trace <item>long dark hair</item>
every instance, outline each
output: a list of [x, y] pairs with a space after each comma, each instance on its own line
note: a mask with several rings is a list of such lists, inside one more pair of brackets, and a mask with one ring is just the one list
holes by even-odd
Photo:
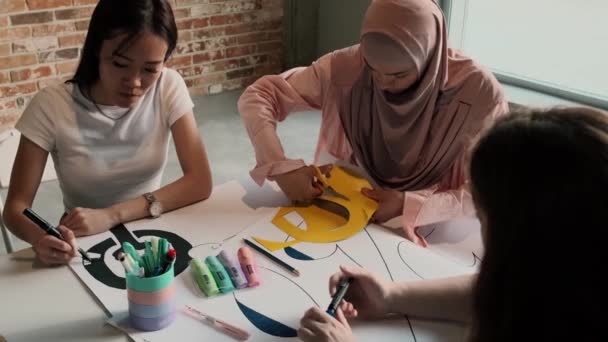
[[167, 0], [100, 0], [92, 15], [83, 49], [82, 56], [73, 78], [68, 81], [76, 83], [82, 88], [89, 89], [99, 78], [100, 51], [103, 41], [113, 38], [121, 34], [128, 34], [124, 41], [118, 46], [117, 52], [129, 45], [138, 35], [147, 30], [167, 41], [168, 49], [165, 57], [165, 61], [169, 58], [177, 43], [178, 32], [171, 6]]
[[472, 334], [472, 341], [554, 341], [572, 337], [577, 340], [581, 331], [604, 328], [602, 324], [593, 327], [590, 321], [598, 308], [600, 313], [605, 309], [598, 304], [600, 295], [606, 288], [600, 279], [605, 271], [605, 242], [593, 237], [608, 228], [608, 115], [601, 112], [586, 108], [553, 108], [546, 110], [526, 110], [508, 115], [498, 122], [479, 142], [473, 154], [470, 168], [473, 193], [477, 206], [485, 215], [485, 252], [474, 295], [474, 323]]

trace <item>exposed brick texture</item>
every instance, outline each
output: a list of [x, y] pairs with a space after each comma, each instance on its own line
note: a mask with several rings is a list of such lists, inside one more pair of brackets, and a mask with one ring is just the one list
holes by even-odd
[[[172, 4], [179, 31], [178, 45], [167, 65], [183, 75], [192, 95], [206, 95], [247, 86], [262, 75], [281, 71], [282, 49], [282, 30], [283, 0], [168, 0]], [[49, 85], [64, 81], [72, 76], [78, 64], [92, 12], [98, 0], [0, 0], [0, 132], [14, 125], [23, 110], [37, 91]]]

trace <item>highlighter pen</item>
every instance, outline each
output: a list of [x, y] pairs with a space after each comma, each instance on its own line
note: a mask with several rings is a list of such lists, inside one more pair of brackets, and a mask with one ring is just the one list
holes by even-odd
[[243, 272], [247, 279], [249, 287], [257, 287], [260, 283], [260, 279], [258, 271], [254, 259], [251, 249], [245, 246], [238, 249], [238, 258], [242, 268]]
[[232, 281], [234, 286], [238, 289], [246, 288], [248, 286], [248, 282], [239, 265], [229, 254], [222, 250], [217, 257], [219, 261], [220, 261], [227, 271]]
[[209, 268], [218, 287], [221, 293], [228, 293], [233, 291], [234, 287], [225, 269], [219, 261], [216, 256], [208, 256], [205, 260], [205, 262]]
[[185, 307], [186, 311], [185, 312], [192, 316], [203, 320], [207, 322], [216, 328], [231, 336], [240, 341], [246, 341], [251, 335], [246, 331], [224, 321], [220, 320], [208, 315], [201, 312], [191, 307], [186, 305]]
[[[56, 229], [56, 228], [36, 214], [31, 208], [27, 208], [23, 210], [23, 214], [27, 217], [39, 227], [45, 231], [46, 233], [51, 235], [63, 241], [65, 241], [60, 231]], [[82, 248], [78, 248], [78, 252], [81, 254], [82, 258], [92, 263], [92, 260]]]
[[161, 267], [161, 274], [165, 274], [169, 270], [176, 259], [176, 253], [175, 249], [170, 249], [165, 255], [162, 260]]
[[335, 317], [336, 312], [341, 302], [347, 291], [349, 286], [353, 280], [354, 279], [349, 277], [342, 280], [339, 285], [336, 293], [333, 297], [331, 302], [326, 312], [333, 317]]
[[141, 257], [135, 248], [131, 243], [125, 241], [125, 242], [122, 243], [122, 248], [124, 252], [130, 255], [131, 255], [132, 259], [136, 262], [141, 266], [143, 266], [143, 262], [141, 259]]
[[198, 259], [195, 258], [191, 260], [191, 268], [193, 276], [198, 286], [205, 295], [209, 297], [217, 295], [220, 292], [214, 279], [209, 269], [205, 263]]

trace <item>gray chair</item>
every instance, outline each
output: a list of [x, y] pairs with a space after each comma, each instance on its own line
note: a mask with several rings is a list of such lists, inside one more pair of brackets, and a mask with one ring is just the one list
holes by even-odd
[[7, 253], [12, 253], [14, 250], [13, 244], [12, 235], [8, 230], [5, 224], [4, 223], [2, 216], [3, 212], [3, 202], [1, 196], [0, 197], [0, 228], [4, 242]]

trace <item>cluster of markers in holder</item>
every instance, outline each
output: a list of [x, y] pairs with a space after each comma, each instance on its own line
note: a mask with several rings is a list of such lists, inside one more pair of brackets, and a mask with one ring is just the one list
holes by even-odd
[[247, 247], [241, 247], [238, 251], [238, 262], [225, 251], [221, 251], [217, 256], [209, 256], [202, 260], [194, 258], [191, 262], [191, 270], [194, 278], [198, 286], [205, 295], [209, 297], [214, 296], [220, 293], [228, 293], [238, 289], [249, 287], [257, 287], [260, 283], [260, 277], [251, 250]]
[[176, 252], [164, 238], [152, 237], [149, 241], [145, 241], [145, 250], [141, 256], [132, 244], [125, 241], [122, 245], [123, 252], [117, 255], [126, 272], [125, 276], [129, 309], [129, 318], [130, 326], [138, 330], [151, 331], [163, 329], [172, 323], [176, 316], [175, 302], [174, 267], [174, 262], [176, 258]]
[[171, 246], [169, 242], [164, 238], [152, 237], [149, 241], [145, 241], [145, 250], [143, 255], [139, 255], [136, 249], [128, 242], [124, 242], [122, 246], [124, 253], [122, 252], [117, 255], [117, 259], [121, 262], [127, 274], [131, 274], [141, 277], [154, 277], [165, 273], [169, 270], [176, 258], [176, 251]]

